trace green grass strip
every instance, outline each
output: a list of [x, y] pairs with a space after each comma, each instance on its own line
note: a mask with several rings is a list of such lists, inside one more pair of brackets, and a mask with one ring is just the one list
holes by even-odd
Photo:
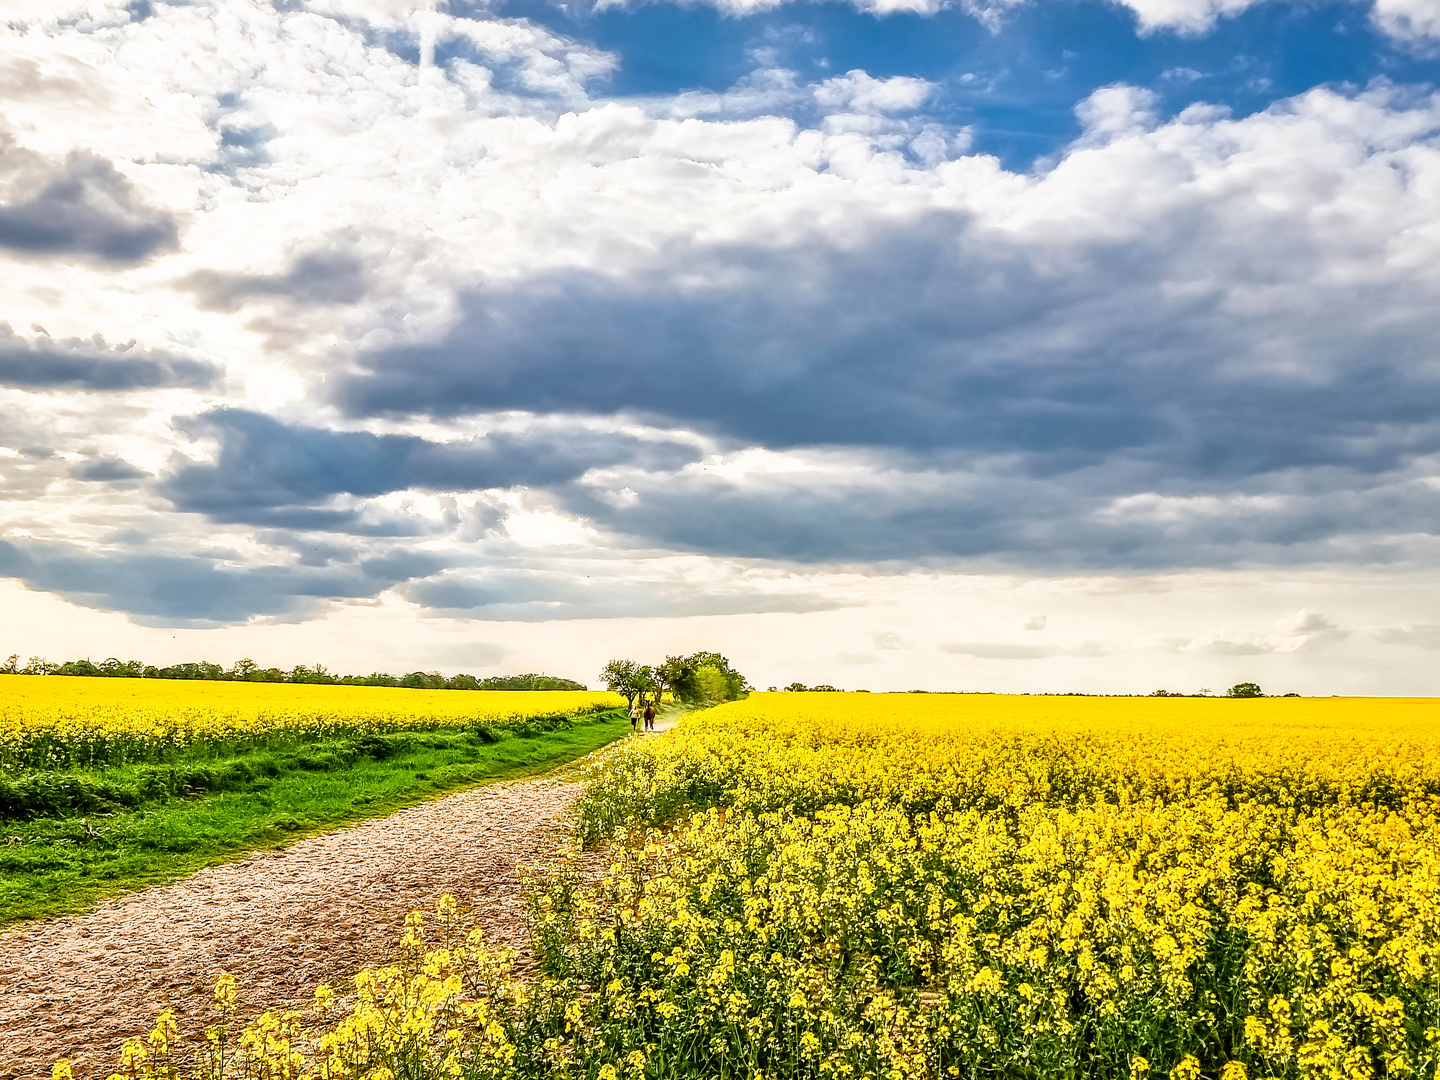
[[624, 712], [616, 709], [556, 730], [511, 734], [460, 730], [395, 733], [378, 740], [339, 740], [286, 752], [256, 751], [221, 760], [174, 763], [162, 778], [128, 769], [29, 777], [31, 783], [121, 796], [129, 805], [112, 803], [99, 811], [66, 810], [60, 798], [55, 809], [0, 821], [0, 927], [39, 917], [86, 910], [108, 897], [175, 881], [197, 870], [262, 850], [273, 850], [328, 829], [384, 815], [443, 794], [484, 783], [537, 774], [576, 759], [630, 732]]

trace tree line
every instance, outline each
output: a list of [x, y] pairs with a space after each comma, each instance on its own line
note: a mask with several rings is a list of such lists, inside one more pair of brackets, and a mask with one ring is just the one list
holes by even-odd
[[587, 686], [574, 680], [536, 673], [478, 678], [464, 673], [447, 677], [437, 671], [416, 671], [399, 677], [378, 671], [367, 675], [340, 675], [329, 672], [323, 664], [297, 665], [291, 669], [264, 668], [249, 658], [236, 661], [229, 669], [206, 660], [160, 667], [134, 660], [122, 661], [114, 657], [95, 663], [87, 659], [55, 663], [33, 656], [22, 666], [19, 654], [12, 654], [0, 668], [0, 674], [48, 675], [304, 684], [374, 686], [425, 689], [479, 690], [586, 690]]
[[658, 707], [664, 694], [669, 693], [677, 702], [703, 707], [741, 698], [753, 689], [745, 678], [720, 653], [700, 651], [688, 656], [667, 656], [662, 663], [651, 665], [628, 659], [611, 660], [602, 670], [601, 677], [608, 690], [625, 695], [630, 705], [652, 703]]

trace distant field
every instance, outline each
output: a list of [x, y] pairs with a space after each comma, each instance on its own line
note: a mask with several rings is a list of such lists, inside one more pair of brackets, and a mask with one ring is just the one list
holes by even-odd
[[165, 881], [192, 870], [345, 822], [377, 815], [468, 784], [536, 772], [584, 754], [628, 732], [620, 697], [611, 694], [555, 691], [453, 691], [16, 675], [0, 679], [0, 923], [82, 908], [105, 896]]
[[0, 769], [67, 767], [163, 760], [172, 754], [288, 739], [458, 727], [483, 724], [500, 725], [569, 718], [622, 705], [625, 699], [611, 693], [575, 691], [436, 691], [398, 688], [13, 675], [0, 677]]

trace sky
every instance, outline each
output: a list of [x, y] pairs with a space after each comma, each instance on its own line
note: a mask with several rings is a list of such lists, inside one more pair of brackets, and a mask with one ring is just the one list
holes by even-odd
[[798, 682], [875, 690], [1193, 692], [1256, 680], [1270, 693], [1440, 695], [1440, 0], [492, 0], [0, 0], [0, 655], [324, 664], [336, 671], [552, 672], [592, 683], [606, 659], [717, 649], [760, 687]]

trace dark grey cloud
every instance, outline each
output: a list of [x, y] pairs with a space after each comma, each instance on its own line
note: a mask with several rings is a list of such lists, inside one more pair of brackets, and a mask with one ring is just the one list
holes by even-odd
[[119, 546], [106, 550], [90, 550], [59, 543], [0, 540], [0, 578], [13, 578], [88, 608], [124, 611], [143, 625], [214, 626], [238, 623], [255, 617], [304, 618], [316, 613], [328, 602], [369, 599], [391, 588], [435, 615], [531, 622], [559, 619], [731, 614], [770, 611], [805, 612], [831, 609], [841, 605], [816, 595], [767, 593], [759, 591], [720, 593], [666, 583], [644, 588], [621, 578], [588, 581], [564, 570], [456, 567], [462, 558], [392, 546], [376, 553], [361, 546], [329, 549], [327, 558], [314, 563], [244, 565], [237, 553], [217, 550], [160, 554], [146, 535], [119, 535], [111, 539]]
[[329, 600], [369, 598], [404, 581], [435, 573], [443, 567], [440, 560], [427, 554], [400, 552], [362, 559], [350, 565], [321, 568], [283, 565], [237, 567], [226, 553], [155, 554], [143, 551], [90, 551], [67, 545], [0, 540], [0, 577], [17, 578], [32, 588], [48, 591], [85, 607], [125, 611], [140, 623], [171, 626], [207, 626], [241, 622], [255, 616], [304, 617]]
[[[675, 246], [644, 269], [622, 273], [568, 270], [469, 294], [458, 322], [440, 340], [361, 353], [357, 372], [338, 380], [337, 399], [354, 414], [447, 416], [500, 409], [628, 414], [705, 431], [731, 446], [847, 449], [874, 455], [841, 483], [686, 476], [631, 484], [638, 497], [623, 503], [569, 491], [566, 505], [642, 542], [712, 553], [809, 561], [1005, 557], [1033, 566], [1160, 567], [1323, 560], [1382, 561], [1399, 557], [1385, 536], [1440, 535], [1440, 514], [1430, 491], [1412, 482], [1440, 441], [1440, 300], [1424, 279], [1386, 271], [1383, 258], [1368, 250], [1322, 251], [1301, 217], [1236, 226], [1219, 205], [1175, 209], [1126, 239], [1045, 244], [996, 234], [952, 212], [777, 246]], [[1359, 259], [1365, 273], [1332, 274], [1341, 259]], [[1124, 500], [1155, 495], [1172, 502], [1147, 508]]]
[[170, 214], [142, 203], [127, 180], [108, 162], [82, 150], [70, 154], [60, 172], [43, 181], [37, 190], [0, 205], [0, 248], [35, 255], [85, 255], [113, 264], [134, 264], [177, 246], [178, 226]]
[[249, 298], [276, 297], [307, 305], [353, 304], [365, 296], [368, 284], [365, 266], [355, 254], [345, 251], [311, 252], [298, 257], [284, 273], [273, 275], [249, 275], [202, 271], [188, 277], [184, 283], [198, 294], [202, 306], [217, 310], [236, 310]]
[[[262, 166], [271, 162], [268, 144], [279, 133], [269, 124], [222, 124], [219, 129], [219, 152], [216, 160], [207, 167], [207, 171], [231, 175], [243, 169]], [[238, 100], [231, 105], [239, 104]]]
[[[911, 224], [849, 237], [843, 246], [819, 239], [776, 249], [736, 246], [671, 250], [647, 270], [626, 276], [568, 270], [469, 295], [459, 322], [440, 342], [362, 353], [360, 374], [340, 382], [339, 398], [354, 413], [453, 415], [500, 408], [640, 413], [768, 447], [862, 446], [1022, 456], [1031, 471], [1068, 470], [1124, 454], [1158, 474], [1235, 477], [1299, 466], [1342, 465], [1376, 471], [1440, 446], [1439, 310], [1423, 287], [1403, 283], [1324, 285], [1303, 237], [1277, 237], [1278, 250], [1205, 251], [1204, 220], [1169, 220], [1142, 244], [1087, 243], [1052, 259], [976, 228], [963, 215], [936, 213]], [[1259, 313], [1236, 315], [1228, 306], [1274, 276], [1295, 288]], [[1273, 353], [1281, 347], [1303, 364], [1276, 364]]]
[[0, 385], [29, 389], [73, 389], [106, 392], [118, 392], [169, 387], [208, 389], [219, 383], [222, 372], [215, 364], [138, 350], [134, 345], [111, 346], [98, 337], [88, 341], [79, 339], [53, 340], [46, 338], [27, 340], [16, 335], [8, 324], [0, 323]]
[[630, 436], [574, 428], [524, 433], [496, 433], [470, 440], [443, 443], [412, 436], [381, 435], [288, 425], [264, 414], [223, 408], [182, 422], [177, 427], [193, 436], [215, 438], [220, 446], [214, 463], [184, 465], [163, 480], [159, 490], [181, 510], [202, 513], [214, 520], [285, 528], [387, 534], [397, 528], [392, 518], [378, 521], [360, 510], [334, 509], [323, 505], [337, 495], [368, 498], [399, 490], [464, 491], [565, 485], [597, 465], [621, 463], [658, 468], [676, 468], [695, 457], [695, 449], [682, 443], [647, 441]]
[[749, 592], [716, 592], [667, 585], [660, 587], [616, 579], [590, 580], [560, 573], [510, 569], [499, 569], [477, 572], [458, 572], [412, 582], [400, 590], [405, 597], [438, 615], [524, 622], [585, 618], [663, 617], [833, 610], [844, 605], [807, 593], [777, 594], [758, 590]]
[[79, 465], [71, 470], [71, 475], [78, 479], [95, 482], [115, 483], [131, 483], [149, 477], [148, 473], [121, 459], [113, 458], [98, 458]]
[[1436, 555], [1440, 545], [1423, 546], [1425, 537], [1440, 537], [1440, 506], [1423, 483], [1330, 470], [1316, 483], [1276, 491], [1256, 480], [1227, 498], [1195, 493], [1170, 501], [1145, 497], [1129, 503], [1131, 474], [1122, 467], [1034, 476], [1020, 468], [977, 473], [886, 470], [883, 460], [868, 466], [856, 464], [852, 481], [817, 483], [802, 474], [789, 480], [758, 476], [740, 482], [703, 472], [631, 483], [636, 497], [620, 503], [577, 487], [564, 493], [568, 508], [642, 544], [723, 555], [813, 563], [945, 563], [962, 560], [996, 569], [1018, 566], [1056, 570], [1159, 571], [1182, 566], [1222, 567], [1330, 562], [1390, 563]]

